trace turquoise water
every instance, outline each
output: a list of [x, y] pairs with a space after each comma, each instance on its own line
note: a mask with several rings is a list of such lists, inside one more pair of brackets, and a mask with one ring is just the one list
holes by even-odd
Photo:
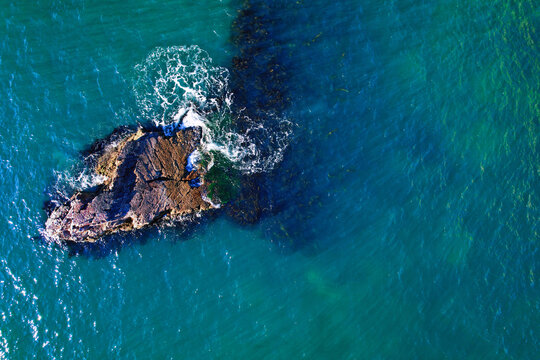
[[[14, 2], [0, 0], [0, 318], [0, 358], [196, 358], [537, 359], [540, 352], [539, 222], [540, 8], [535, 1], [346, 1], [249, 2], [223, 1], [159, 1], [104, 2], [60, 1]], [[224, 216], [204, 222], [185, 232], [178, 228], [149, 229], [140, 239], [109, 253], [71, 256], [66, 249], [35, 239], [47, 216], [41, 207], [53, 189], [63, 189], [75, 175], [82, 149], [120, 125], [144, 121], [134, 87], [141, 74], [136, 69], [155, 49], [194, 44], [207, 51], [215, 65], [228, 69], [245, 44], [231, 40], [238, 11], [249, 4], [268, 36], [259, 50], [263, 57], [276, 54], [285, 75], [280, 87], [286, 100], [275, 114], [293, 124], [288, 147], [272, 173], [266, 173], [264, 185], [274, 209], [257, 224], [242, 227]], [[236, 99], [250, 102], [240, 89]], [[256, 81], [256, 70], [245, 81]]]

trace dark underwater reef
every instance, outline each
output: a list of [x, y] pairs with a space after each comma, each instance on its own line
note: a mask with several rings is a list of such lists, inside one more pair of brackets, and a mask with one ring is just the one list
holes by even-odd
[[[236, 131], [241, 133], [259, 128], [261, 133], [255, 136], [259, 148], [263, 153], [272, 151], [271, 140], [266, 133], [280, 133], [285, 110], [289, 104], [287, 67], [284, 62], [286, 58], [284, 50], [276, 39], [276, 26], [280, 21], [277, 10], [271, 3], [263, 1], [254, 1], [246, 0], [239, 11], [232, 28], [232, 41], [238, 51], [238, 55], [232, 59], [231, 70], [231, 85], [235, 100], [234, 104], [236, 112], [241, 112], [245, 115], [237, 120]], [[237, 199], [232, 203], [227, 212], [233, 218], [243, 223], [255, 223], [263, 216], [279, 211], [279, 204], [273, 201], [270, 186], [272, 176], [280, 167], [279, 163], [271, 173], [257, 173], [243, 176], [241, 180], [241, 190]]]
[[266, 117], [271, 113], [280, 114], [285, 110], [290, 101], [287, 95], [287, 69], [284, 63], [285, 53], [281, 46], [276, 40], [276, 26], [281, 21], [275, 8], [268, 2], [248, 0], [244, 2], [243, 6], [233, 24], [232, 35], [232, 41], [238, 49], [238, 55], [232, 59], [232, 86], [234, 91], [236, 107], [244, 108], [249, 118], [264, 122]]
[[[256, 121], [267, 131], [279, 132], [282, 124], [279, 119], [287, 119], [293, 128], [293, 134], [288, 140], [288, 145], [281, 162], [270, 172], [252, 175], [243, 179], [242, 192], [234, 207], [229, 208], [228, 213], [238, 220], [250, 223], [262, 221], [267, 239], [286, 252], [294, 251], [311, 244], [316, 235], [311, 223], [315, 209], [312, 203], [321, 197], [311, 191], [314, 179], [302, 172], [306, 166], [313, 165], [307, 159], [306, 154], [312, 154], [313, 143], [306, 138], [294, 135], [299, 119], [290, 118], [288, 111], [292, 101], [293, 93], [300, 87], [290, 82], [295, 78], [292, 73], [296, 65], [287, 42], [291, 23], [296, 15], [304, 16], [302, 5], [283, 4], [279, 1], [245, 0], [233, 26], [233, 42], [238, 49], [238, 54], [232, 61], [232, 84], [236, 107], [244, 109], [247, 121]], [[283, 6], [295, 7], [298, 11], [291, 11], [288, 18], [283, 18]], [[239, 131], [252, 127], [240, 122], [238, 126]], [[261, 134], [260, 141], [265, 142], [265, 135]]]

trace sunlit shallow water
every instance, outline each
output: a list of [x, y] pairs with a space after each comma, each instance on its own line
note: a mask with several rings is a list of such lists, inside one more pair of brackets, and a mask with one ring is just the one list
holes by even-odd
[[99, 3], [49, 1], [30, 3], [2, 1], [0, 8], [0, 175], [0, 355], [6, 358], [97, 358], [107, 356], [171, 358], [465, 358], [536, 359], [539, 352], [540, 309], [538, 234], [540, 81], [538, 7], [533, 1], [419, 2], [334, 1], [251, 3], [262, 15], [271, 39], [263, 53], [278, 53], [286, 74], [287, 107], [280, 115], [294, 124], [286, 154], [265, 185], [276, 205], [275, 213], [253, 226], [240, 226], [223, 217], [202, 223], [186, 233], [174, 228], [147, 231], [139, 240], [103, 256], [70, 256], [66, 250], [34, 239], [46, 218], [42, 207], [52, 184], [79, 164], [79, 152], [120, 125], [143, 121], [134, 86], [140, 75], [136, 68], [157, 48], [196, 45], [207, 52], [216, 66], [228, 68], [240, 48], [230, 40], [232, 25], [242, 5], [232, 1]]

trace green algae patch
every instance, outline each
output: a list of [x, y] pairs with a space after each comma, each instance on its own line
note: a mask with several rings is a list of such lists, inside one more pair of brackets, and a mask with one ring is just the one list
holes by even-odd
[[207, 183], [207, 187], [208, 197], [214, 202], [218, 202], [222, 204], [226, 204], [238, 196], [240, 189], [241, 175], [240, 171], [235, 168], [233, 162], [220, 152], [215, 151], [211, 151], [203, 156], [201, 163], [202, 167], [206, 169], [205, 179]]

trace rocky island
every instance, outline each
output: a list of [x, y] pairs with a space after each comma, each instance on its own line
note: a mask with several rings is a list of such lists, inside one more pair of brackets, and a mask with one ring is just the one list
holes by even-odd
[[104, 180], [94, 189], [76, 192], [67, 202], [52, 210], [45, 224], [46, 237], [57, 241], [78, 242], [94, 242], [104, 236], [118, 232], [143, 228], [164, 219], [175, 219], [192, 215], [211, 209], [216, 206], [207, 198], [208, 186], [204, 179], [205, 171], [191, 161], [190, 156], [199, 148], [201, 141], [201, 129], [196, 127], [180, 129], [165, 134], [162, 128], [147, 130], [141, 129], [128, 131], [119, 138], [109, 143], [106, 141], [93, 149], [93, 171]]
[[[269, 17], [268, 5], [256, 6], [247, 1], [234, 22], [232, 41], [240, 50], [232, 60], [230, 79], [228, 70], [214, 66], [208, 54], [196, 46], [159, 48], [152, 52], [144, 62], [135, 67], [141, 74], [135, 88], [141, 116], [157, 125], [135, 129], [117, 129], [107, 139], [99, 140], [84, 155], [84, 167], [100, 178], [99, 185], [72, 193], [60, 192], [59, 199], [48, 201], [48, 216], [42, 234], [48, 240], [79, 244], [94, 243], [108, 235], [144, 228], [161, 221], [187, 219], [212, 212], [219, 207], [224, 214], [242, 224], [257, 222], [262, 216], [282, 210], [290, 197], [273, 194], [277, 183], [294, 184], [294, 173], [274, 171], [274, 165], [280, 163], [291, 131], [289, 122], [283, 114], [290, 101], [287, 91], [287, 81], [290, 77], [282, 60], [288, 56], [273, 39], [269, 27], [275, 20]], [[207, 139], [208, 133], [218, 140]]]

